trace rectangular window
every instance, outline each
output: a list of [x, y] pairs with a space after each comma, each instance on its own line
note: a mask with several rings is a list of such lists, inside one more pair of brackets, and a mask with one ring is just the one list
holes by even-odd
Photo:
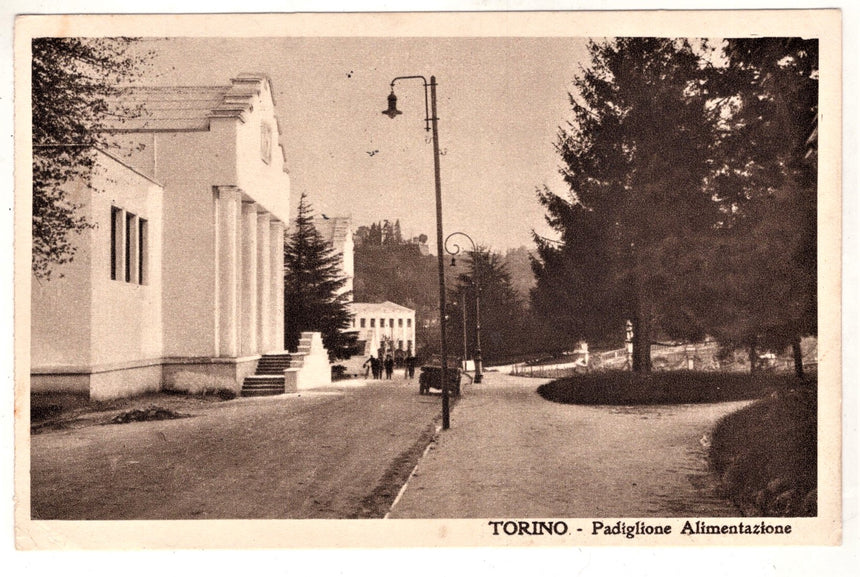
[[403, 326], [403, 320], [404, 319], [400, 318], [398, 320], [398, 327], [402, 328]]
[[381, 318], [379, 319], [380, 323], [379, 327], [384, 328], [385, 326], [385, 319], [383, 318]]
[[408, 319], [407, 320], [407, 327], [410, 327], [411, 329], [412, 323], [412, 319], [410, 318]]
[[398, 350], [402, 351], [403, 349], [403, 344], [404, 344], [403, 340], [398, 340]]
[[394, 319], [392, 318], [390, 319], [389, 320], [389, 327], [392, 328], [394, 327]]
[[148, 223], [146, 219], [139, 218], [138, 223], [138, 283], [142, 285], [148, 283]]
[[111, 207], [111, 227], [110, 232], [111, 236], [110, 243], [110, 248], [111, 252], [110, 257], [110, 279], [117, 280], [121, 266], [122, 242], [123, 235], [122, 232], [122, 227], [124, 220], [122, 216], [122, 210], [116, 207]]
[[135, 268], [133, 265], [133, 259], [136, 255], [133, 247], [135, 232], [135, 219], [134, 215], [130, 213], [126, 213], [125, 222], [125, 268], [124, 266], [125, 272], [124, 277], [126, 282], [133, 282], [133, 272]]
[[272, 128], [270, 124], [265, 121], [261, 123], [261, 159], [268, 165], [271, 161], [272, 143]]
[[360, 326], [361, 328], [365, 328], [366, 324], [366, 320], [365, 318], [361, 318], [360, 321]]
[[125, 211], [120, 208], [111, 206], [110, 236], [110, 279], [115, 280], [123, 280], [130, 283], [143, 284], [148, 283], [148, 267], [149, 263], [148, 244], [148, 221]]
[[407, 340], [407, 349], [411, 354], [412, 348], [412, 340]]
[[376, 319], [372, 318], [370, 320], [370, 327], [373, 328], [375, 327], [375, 320]]

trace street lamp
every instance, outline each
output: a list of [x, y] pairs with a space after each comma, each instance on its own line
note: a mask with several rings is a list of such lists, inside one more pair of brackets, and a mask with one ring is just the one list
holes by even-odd
[[[447, 337], [445, 313], [446, 309], [446, 294], [444, 274], [443, 245], [439, 142], [438, 135], [436, 95], [436, 77], [431, 75], [429, 84], [423, 75], [395, 77], [390, 83], [391, 91], [388, 97], [388, 108], [381, 112], [393, 119], [403, 113], [397, 109], [397, 98], [394, 92], [395, 83], [400, 80], [417, 79], [423, 80], [425, 100], [425, 131], [432, 131], [436, 205], [436, 224], [439, 286], [439, 304], [441, 351], [442, 429], [450, 429], [449, 386], [447, 368]], [[429, 89], [430, 108], [428, 108], [428, 87]]]
[[[457, 243], [452, 243], [454, 250], [448, 249], [448, 241], [453, 237], [459, 235], [465, 237], [472, 244], [473, 252], [473, 262], [474, 266], [473, 283], [475, 290], [476, 308], [475, 312], [476, 332], [476, 345], [474, 353], [475, 361], [475, 383], [481, 383], [483, 375], [481, 343], [480, 340], [481, 331], [480, 310], [480, 293], [481, 289], [480, 285], [479, 268], [480, 266], [477, 246], [472, 238], [468, 235], [462, 232], [453, 232], [446, 238], [444, 243], [446, 252], [454, 256], [460, 253], [461, 248]], [[456, 264], [454, 259], [452, 259], [452, 267]], [[464, 300], [464, 311], [465, 309], [465, 298]]]

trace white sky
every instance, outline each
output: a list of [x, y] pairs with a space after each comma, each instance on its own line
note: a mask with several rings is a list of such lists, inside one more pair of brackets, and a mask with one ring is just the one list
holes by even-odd
[[330, 215], [351, 215], [356, 226], [387, 218], [400, 220], [404, 234], [435, 236], [435, 201], [432, 145], [424, 121], [423, 87], [420, 80], [398, 81], [395, 92], [402, 115], [393, 121], [380, 113], [386, 108], [390, 81], [397, 75], [437, 76], [444, 233], [460, 230], [471, 235], [478, 243], [501, 249], [523, 245], [533, 247], [531, 229], [550, 234], [534, 191], [545, 184], [557, 191], [563, 190], [555, 144], [558, 128], [567, 118], [570, 83], [586, 53], [584, 38], [453, 38], [413, 39], [391, 38], [186, 38], [146, 41], [157, 53], [152, 68], [156, 84], [225, 84], [239, 72], [263, 72], [271, 78], [292, 187], [292, 206], [305, 191], [317, 211]]

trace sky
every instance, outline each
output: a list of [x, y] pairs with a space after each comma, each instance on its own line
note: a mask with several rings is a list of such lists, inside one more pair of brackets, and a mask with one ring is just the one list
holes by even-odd
[[306, 193], [316, 212], [332, 216], [351, 216], [355, 227], [384, 219], [399, 219], [404, 235], [428, 234], [435, 253], [435, 192], [431, 133], [425, 131], [424, 89], [421, 80], [398, 81], [395, 90], [402, 115], [393, 120], [383, 115], [393, 77], [415, 75], [436, 76], [444, 234], [460, 231], [470, 235], [476, 243], [502, 251], [524, 245], [533, 249], [532, 229], [545, 236], [552, 236], [535, 191], [545, 185], [557, 192], [565, 190], [559, 171], [560, 159], [554, 148], [559, 128], [568, 119], [570, 83], [588, 56], [583, 38], [292, 38], [175, 38], [146, 41], [146, 48], [156, 52], [146, 82], [161, 85], [228, 84], [231, 77], [243, 72], [265, 73], [271, 79], [287, 166], [290, 173], [293, 211], [301, 193]]

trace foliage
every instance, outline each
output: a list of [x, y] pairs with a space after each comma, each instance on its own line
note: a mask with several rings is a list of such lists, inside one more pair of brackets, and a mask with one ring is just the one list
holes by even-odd
[[710, 274], [717, 279], [724, 307], [708, 321], [711, 332], [725, 344], [780, 349], [792, 344], [799, 364], [799, 338], [817, 333], [817, 264], [816, 255], [817, 183], [816, 128], [818, 77], [818, 40], [775, 38], [755, 40], [737, 39], [726, 42], [727, 66], [719, 78], [719, 90], [729, 110], [724, 115], [727, 125], [717, 158], [722, 160], [714, 180], [715, 194], [723, 206], [724, 218], [713, 247]]
[[448, 309], [448, 334], [449, 348], [455, 356], [462, 356], [464, 335], [464, 316], [466, 331], [465, 335], [468, 358], [473, 358], [477, 347], [476, 315], [480, 313], [482, 355], [485, 363], [501, 360], [530, 349], [532, 344], [532, 331], [529, 323], [531, 319], [522, 300], [513, 287], [510, 275], [502, 255], [478, 246], [477, 252], [470, 252], [466, 266], [467, 272], [461, 272], [453, 283], [449, 284]]
[[[357, 229], [355, 235], [355, 242], [356, 246], [399, 246], [404, 244], [399, 219], [392, 222], [387, 219], [377, 223], [373, 223], [369, 226], [362, 226]], [[422, 235], [424, 238], [423, 242], [426, 242], [426, 236]]]
[[[720, 476], [722, 491], [748, 516], [815, 516], [817, 511], [817, 399], [815, 381], [808, 381], [802, 385], [778, 392], [722, 419], [714, 429], [709, 456], [713, 467]], [[795, 386], [802, 382], [795, 380]]]
[[570, 190], [566, 199], [545, 188], [537, 194], [547, 211], [547, 222], [562, 235], [559, 244], [535, 236], [539, 254], [534, 264], [537, 286], [533, 293], [533, 307], [542, 317], [572, 337], [600, 341], [622, 337], [625, 317], [634, 323], [634, 371], [650, 371], [650, 344], [653, 332], [660, 329], [682, 336], [699, 336], [702, 329], [694, 324], [702, 299], [690, 299], [690, 287], [702, 284], [694, 262], [679, 265], [678, 257], [707, 244], [707, 235], [720, 214], [707, 188], [712, 146], [719, 115], [709, 103], [707, 63], [688, 41], [656, 38], [624, 38], [590, 44], [591, 65], [574, 78], [576, 93], [570, 95], [573, 118], [560, 132], [557, 147], [564, 163], [562, 174]]
[[571, 96], [573, 118], [560, 133], [558, 147], [569, 192], [565, 197], [546, 189], [537, 192], [551, 226], [561, 234], [558, 242], [535, 236], [539, 251], [534, 263], [537, 284], [532, 294], [534, 311], [568, 337], [581, 337], [596, 345], [620, 341], [625, 318], [634, 321], [633, 370], [647, 372], [650, 368], [649, 342], [657, 337], [693, 340], [709, 334], [728, 346], [782, 348], [791, 343], [801, 374], [800, 337], [816, 333], [816, 186], [817, 42], [812, 40], [769, 38], [725, 41], [717, 54], [707, 44], [665, 39], [618, 39], [590, 45], [592, 63], [573, 81], [577, 92]]
[[762, 373], [758, 374], [684, 371], [653, 372], [647, 375], [640, 375], [626, 371], [606, 371], [590, 373], [557, 379], [538, 388], [539, 394], [548, 400], [561, 403], [574, 404], [618, 405], [633, 404], [677, 404], [722, 402], [757, 399], [776, 391], [786, 391], [797, 385], [798, 381], [794, 376], [785, 374]]
[[[421, 357], [437, 352], [438, 344], [438, 306], [439, 302], [437, 257], [422, 251], [422, 245], [427, 239], [424, 234], [413, 240], [407, 241], [395, 234], [389, 241], [381, 234], [389, 220], [382, 223], [374, 223], [369, 226], [359, 226], [356, 232], [354, 263], [355, 268], [354, 293], [356, 302], [378, 302], [391, 301], [416, 311], [416, 349]], [[389, 228], [396, 233], [399, 229], [399, 224], [396, 220]]]
[[285, 281], [284, 285], [285, 311], [285, 345], [288, 350], [296, 350], [302, 331], [320, 332], [331, 359], [348, 358], [355, 347], [356, 334], [342, 332], [351, 326], [351, 314], [349, 310], [350, 293], [342, 290], [348, 280], [342, 274], [341, 257], [314, 227], [312, 209], [306, 194], [302, 194], [294, 227], [288, 236], [284, 249]]
[[531, 263], [533, 257], [528, 248], [524, 246], [508, 249], [501, 258], [510, 276], [511, 285], [525, 305], [529, 306], [530, 302], [529, 300], [531, 291], [535, 285], [535, 281], [534, 274]]
[[80, 179], [85, 183], [93, 164], [92, 147], [110, 148], [109, 136], [104, 132], [106, 118], [113, 116], [133, 116], [137, 111], [117, 106], [114, 97], [122, 94], [123, 86], [138, 76], [148, 62], [149, 54], [134, 55], [130, 49], [136, 40], [128, 38], [35, 38], [32, 42], [32, 64], [33, 194], [33, 247], [32, 268], [36, 278], [49, 279], [56, 266], [72, 261], [75, 251], [73, 236], [89, 227], [85, 217], [78, 213], [78, 206], [68, 200], [63, 188], [66, 183]]

